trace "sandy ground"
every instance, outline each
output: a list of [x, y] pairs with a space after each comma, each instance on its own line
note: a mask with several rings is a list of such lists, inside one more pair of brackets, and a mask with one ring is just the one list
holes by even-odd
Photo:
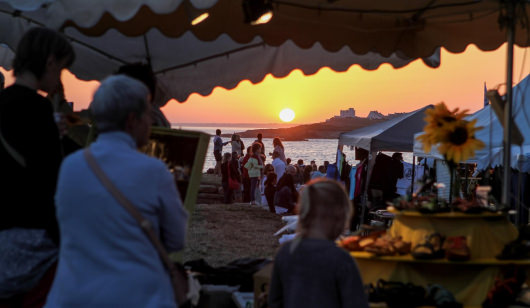
[[245, 204], [198, 204], [191, 216], [188, 229], [186, 247], [183, 253], [183, 262], [204, 258], [209, 265], [216, 267], [224, 265], [236, 259], [245, 257], [256, 258], [273, 258], [279, 246], [278, 239], [273, 234], [284, 225], [281, 220], [281, 216], [273, 214], [258, 206]]

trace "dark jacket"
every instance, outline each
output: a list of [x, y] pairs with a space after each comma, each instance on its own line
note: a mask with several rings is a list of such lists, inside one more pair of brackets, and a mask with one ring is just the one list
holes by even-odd
[[0, 168], [3, 181], [0, 191], [1, 198], [0, 207], [0, 230], [17, 227], [26, 228], [46, 229], [54, 241], [58, 242], [59, 236], [55, 214], [54, 197], [59, 168], [62, 158], [59, 134], [53, 115], [53, 109], [50, 101], [38, 94], [35, 90], [19, 85], [13, 85], [0, 92], [0, 132], [5, 141], [25, 159], [26, 167], [20, 165], [7, 150], [5, 145], [0, 141]]

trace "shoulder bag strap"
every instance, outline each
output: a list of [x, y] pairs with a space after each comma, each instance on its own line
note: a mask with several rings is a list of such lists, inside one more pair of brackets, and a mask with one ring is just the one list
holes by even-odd
[[3, 135], [0, 129], [0, 141], [1, 143], [4, 147], [9, 155], [19, 164], [23, 167], [25, 168], [26, 166], [26, 162], [24, 157], [14, 148], [7, 142], [3, 136]]
[[143, 217], [139, 211], [122, 193], [112, 182], [107, 176], [96, 161], [89, 148], [85, 148], [83, 155], [87, 161], [90, 168], [103, 185], [112, 195], [134, 218], [139, 224], [141, 228], [155, 247], [159, 255], [165, 266], [170, 272], [174, 270], [175, 265], [171, 261], [165, 249], [153, 230], [151, 222]]

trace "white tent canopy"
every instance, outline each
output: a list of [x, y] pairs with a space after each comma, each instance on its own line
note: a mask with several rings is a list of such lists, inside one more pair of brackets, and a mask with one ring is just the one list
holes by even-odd
[[[388, 56], [399, 50], [411, 58], [431, 56], [436, 48], [443, 46], [451, 52], [463, 52], [471, 42], [482, 50], [494, 50], [506, 41], [506, 27], [498, 26], [506, 17], [506, 0], [439, 0], [435, 1], [415, 0], [380, 0], [376, 1], [356, 0], [331, 1], [327, 0], [269, 0], [273, 7], [273, 17], [267, 24], [256, 26], [245, 24], [241, 0], [89, 0], [4, 0], [26, 8], [31, 3], [38, 2], [49, 3], [50, 23], [60, 26], [67, 20], [90, 36], [100, 36], [110, 28], [116, 28], [128, 36], [139, 36], [152, 27], [159, 28], [166, 37], [179, 37], [187, 31], [192, 31], [196, 37], [203, 41], [211, 41], [226, 32], [236, 43], [247, 44], [258, 35], [269, 46], [279, 46], [289, 39], [302, 48], [309, 48], [318, 42], [328, 51], [337, 51], [347, 45], [354, 53], [363, 54], [372, 51]], [[528, 29], [524, 22], [530, 11], [529, 0], [517, 1], [515, 43], [521, 46], [529, 46]], [[203, 23], [191, 28], [186, 12], [186, 6], [189, 2], [196, 8], [206, 9], [211, 16]]]
[[[481, 126], [484, 128], [476, 132], [475, 137], [483, 142], [486, 146], [482, 149], [475, 152], [476, 155], [468, 160], [468, 162], [476, 162], [481, 170], [488, 166], [498, 166], [503, 164], [503, 128], [495, 113], [491, 108], [491, 104], [465, 118], [469, 120], [477, 119], [477, 126]], [[529, 75], [513, 88], [513, 112], [514, 122], [524, 137], [523, 146], [511, 145], [511, 166], [517, 169], [519, 156], [530, 153], [530, 75]], [[414, 138], [414, 154], [423, 157], [430, 157], [443, 159], [442, 155], [436, 151], [436, 147], [432, 148], [430, 153], [423, 152], [423, 144]], [[422, 133], [417, 133], [416, 137]]]
[[[150, 63], [158, 80], [158, 90], [155, 98], [159, 106], [163, 106], [171, 97], [183, 103], [193, 93], [208, 95], [218, 86], [228, 89], [235, 88], [243, 79], [256, 83], [262, 81], [268, 73], [276, 77], [285, 77], [295, 69], [299, 69], [306, 75], [313, 75], [324, 66], [338, 72], [342, 72], [357, 64], [368, 70], [374, 70], [384, 63], [390, 63], [395, 69], [406, 65], [413, 60], [396, 51], [386, 58], [375, 52], [356, 54], [347, 46], [331, 51], [325, 49], [318, 42], [305, 49], [299, 47], [289, 39], [278, 46], [269, 46], [259, 35], [244, 43], [236, 42], [227, 34], [223, 33], [210, 40], [202, 40], [183, 26], [181, 35], [174, 37], [167, 36], [160, 28], [152, 27], [140, 35], [126, 35], [119, 29], [108, 29], [98, 36], [85, 35], [77, 27], [65, 26], [62, 31], [71, 41], [77, 56], [70, 70], [79, 78], [85, 80], [100, 80], [117, 71], [118, 67], [124, 64], [137, 62]], [[0, 31], [0, 42], [12, 50], [16, 48], [18, 41], [29, 28], [36, 26], [60, 27], [69, 17], [74, 22], [82, 24], [92, 24], [98, 20], [93, 16], [100, 16], [102, 9], [123, 8], [114, 13], [121, 18], [129, 18], [132, 13], [128, 8], [138, 6], [145, 1], [131, 1], [130, 5], [121, 5], [111, 6], [107, 0], [99, 6], [94, 3], [83, 0], [76, 6], [77, 1], [47, 0], [28, 0], [23, 3], [12, 1], [15, 8], [4, 1], [0, 0], [0, 28], [7, 31]], [[150, 7], [153, 11], [166, 10], [173, 12], [180, 5], [180, 1], [172, 1], [156, 9]], [[439, 50], [436, 50], [431, 58], [424, 59], [425, 63], [433, 68], [439, 65]], [[9, 70], [11, 63], [10, 57], [4, 55], [13, 51], [0, 52], [0, 65]], [[47, 6], [41, 8], [38, 3], [49, 2]], [[84, 11], [78, 8], [87, 6], [91, 8]], [[184, 25], [188, 25], [184, 20], [177, 20]], [[216, 1], [209, 1], [211, 6]]]
[[356, 146], [367, 150], [371, 152], [382, 151], [407, 152], [412, 152], [413, 148], [413, 138], [415, 133], [422, 131], [425, 125], [425, 110], [434, 106], [429, 105], [412, 112], [404, 114], [384, 122], [357, 129], [349, 132], [342, 133], [339, 138], [339, 145]]

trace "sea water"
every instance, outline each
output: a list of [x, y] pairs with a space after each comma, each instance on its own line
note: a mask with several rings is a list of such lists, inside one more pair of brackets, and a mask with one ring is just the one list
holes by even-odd
[[[318, 166], [323, 165], [325, 160], [333, 164], [336, 160], [338, 143], [338, 139], [309, 139], [306, 141], [283, 141], [284, 149], [286, 158], [291, 158], [293, 164], [302, 159], [305, 165], [309, 164], [312, 159]], [[199, 126], [192, 127], [188, 126], [175, 126], [172, 128], [179, 128], [187, 130], [200, 131], [211, 135], [211, 136], [203, 168], [203, 172], [215, 167], [215, 159], [213, 153], [213, 137], [217, 128], [218, 127]], [[360, 162], [355, 160], [354, 149], [345, 146], [343, 149], [347, 162], [354, 165]], [[274, 138], [263, 138], [267, 159], [265, 163], [270, 163], [272, 159], [269, 153], [273, 151], [272, 142]], [[219, 127], [222, 130], [223, 134], [228, 133], [240, 132], [252, 129], [260, 129], [253, 127]], [[257, 138], [241, 138], [246, 148], [250, 146]], [[412, 153], [404, 153], [403, 154], [404, 161], [412, 163]], [[229, 144], [223, 147], [223, 152], [231, 152], [231, 146]], [[230, 141], [230, 137], [222, 137], [224, 143]], [[391, 156], [392, 152], [383, 152]]]

